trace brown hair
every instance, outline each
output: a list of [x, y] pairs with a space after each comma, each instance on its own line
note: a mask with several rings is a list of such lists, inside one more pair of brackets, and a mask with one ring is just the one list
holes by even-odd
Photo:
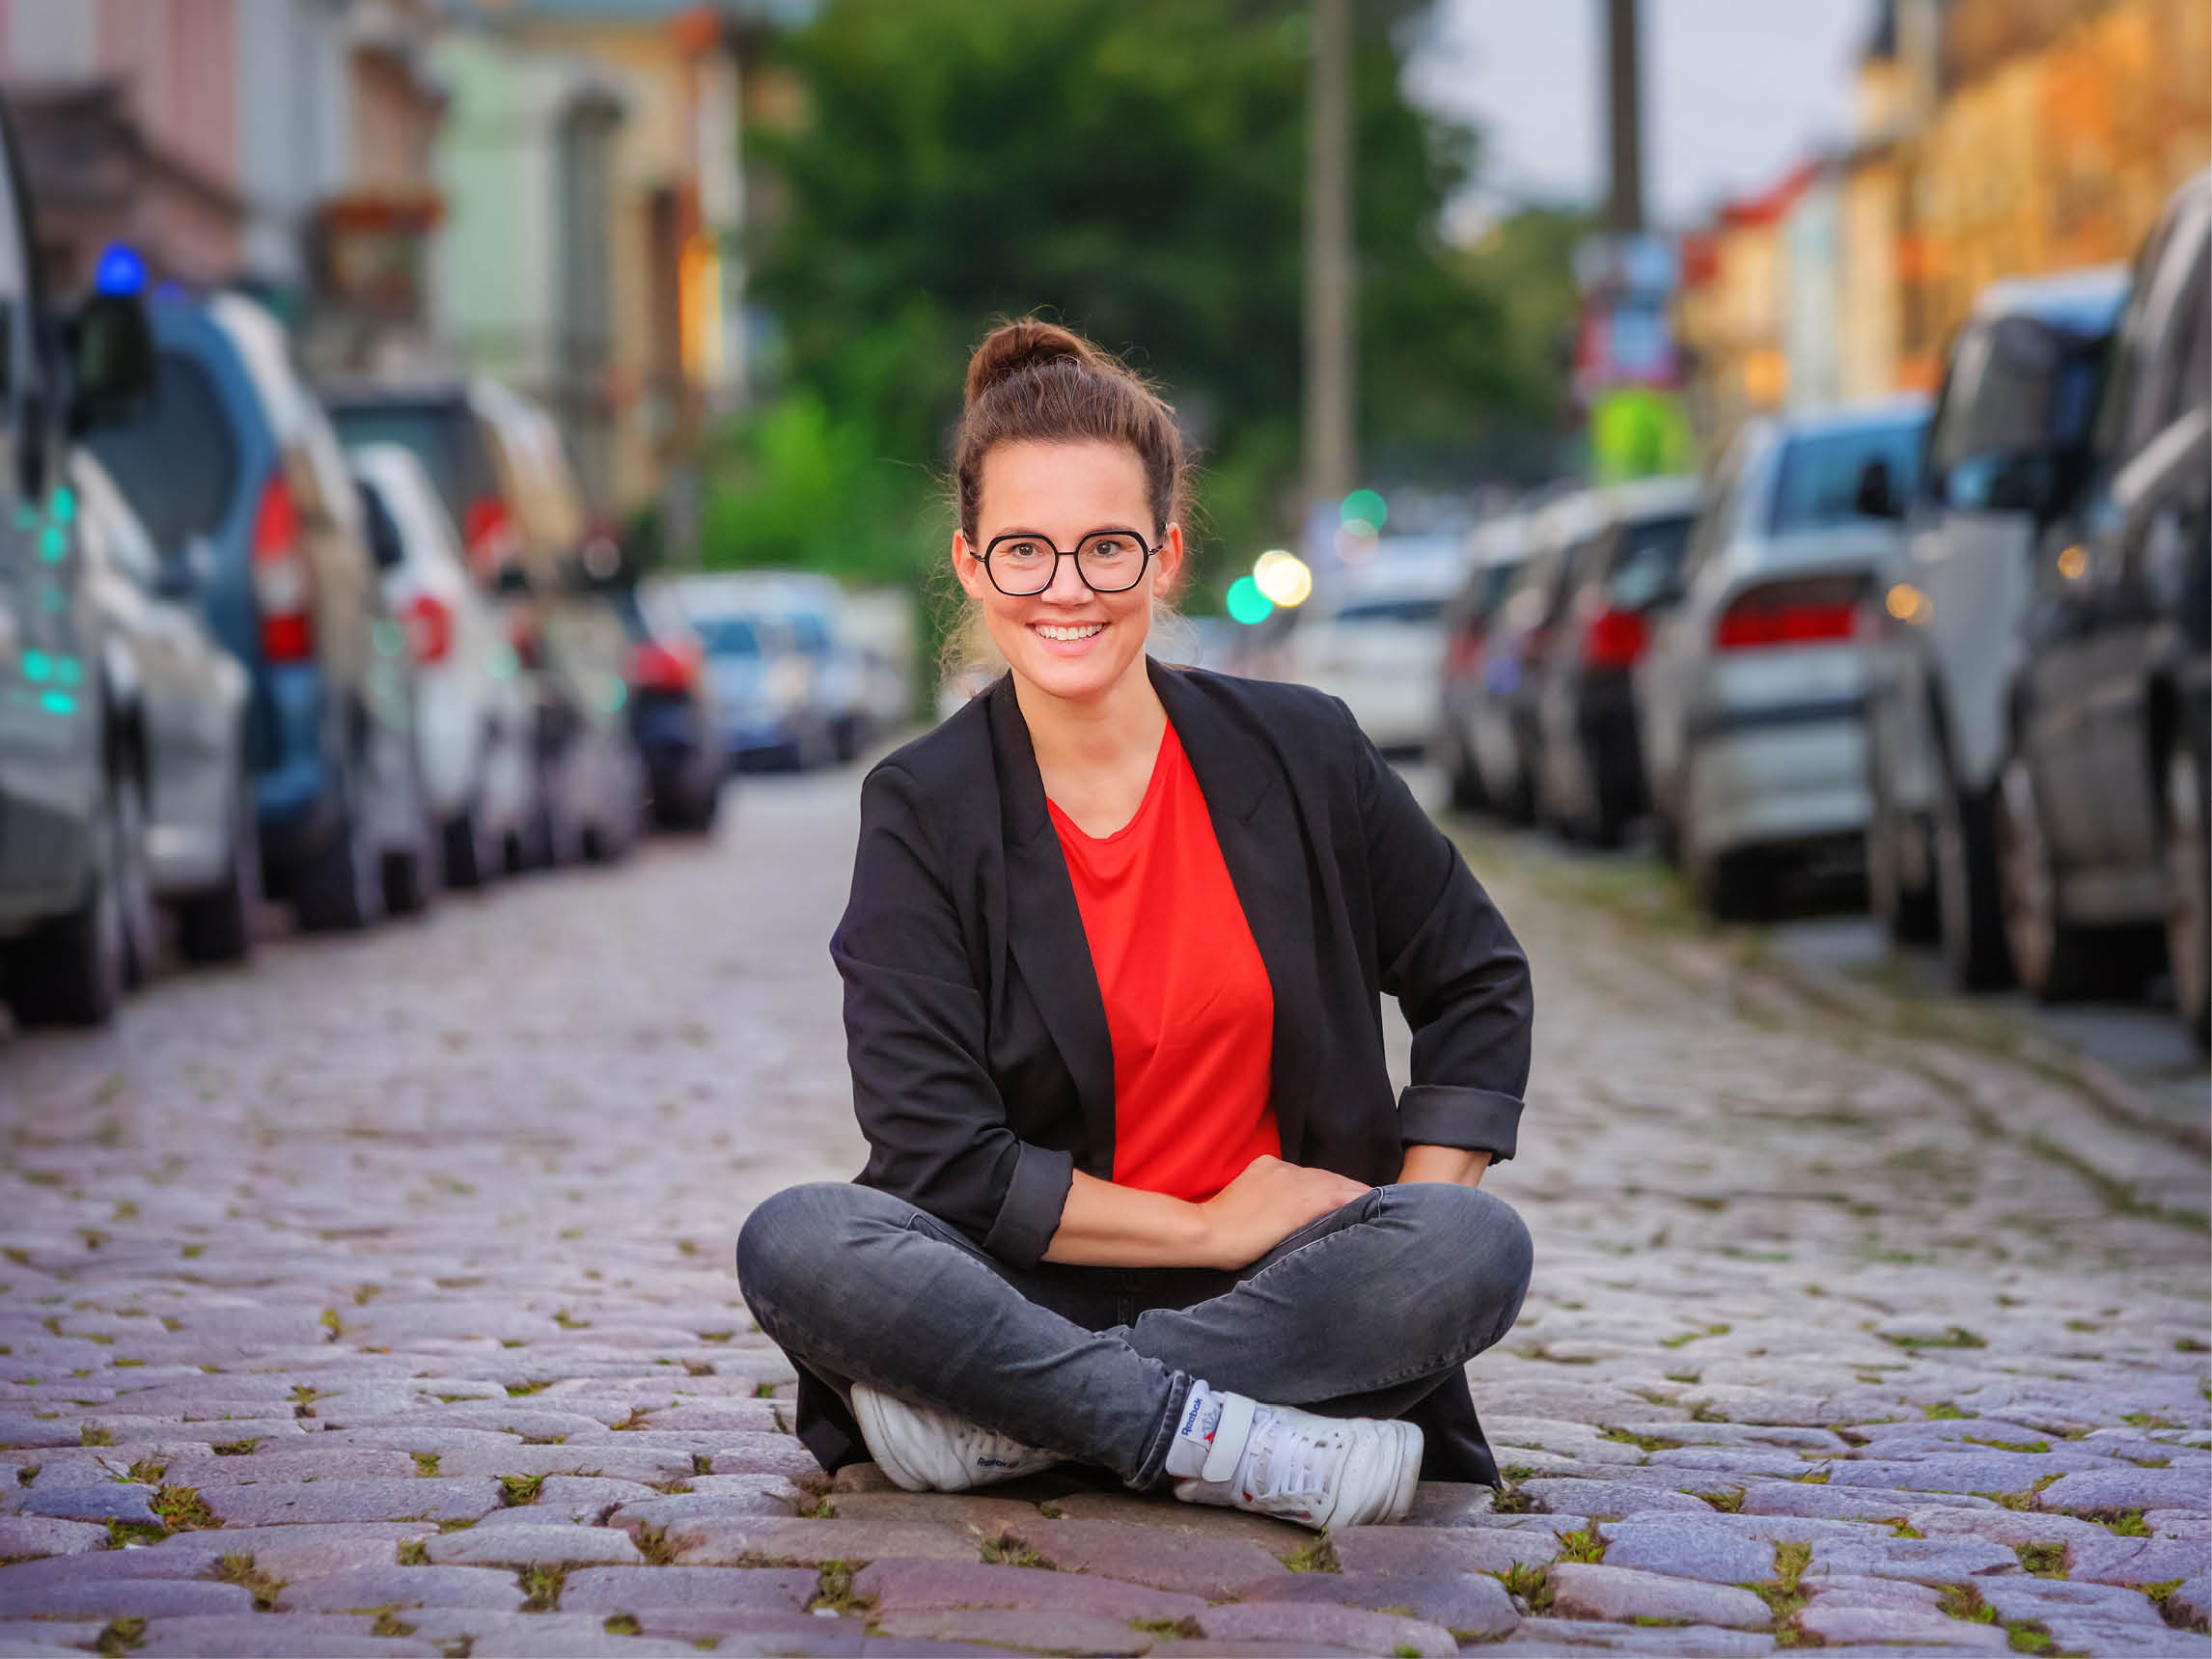
[[954, 444], [954, 503], [959, 526], [972, 544], [977, 540], [982, 464], [991, 449], [1009, 442], [1103, 441], [1128, 446], [1143, 461], [1155, 538], [1171, 520], [1183, 520], [1187, 508], [1187, 466], [1183, 441], [1169, 405], [1139, 376], [1111, 355], [1066, 328], [1029, 318], [1000, 324], [977, 346], [968, 368], [964, 407]]

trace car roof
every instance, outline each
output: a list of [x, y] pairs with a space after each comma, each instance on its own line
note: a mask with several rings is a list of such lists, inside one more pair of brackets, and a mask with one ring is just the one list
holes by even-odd
[[1801, 410], [1786, 411], [1770, 418], [1778, 434], [1784, 437], [1797, 437], [1909, 424], [1926, 418], [1932, 405], [1924, 395], [1914, 393], [1850, 403], [1823, 405]]
[[2127, 296], [2130, 279], [2124, 265], [2107, 264], [2040, 277], [2005, 279], [1992, 283], [1977, 295], [1972, 314], [1977, 320], [2009, 317], [2030, 318], [2074, 333], [2098, 334], [2110, 332]]

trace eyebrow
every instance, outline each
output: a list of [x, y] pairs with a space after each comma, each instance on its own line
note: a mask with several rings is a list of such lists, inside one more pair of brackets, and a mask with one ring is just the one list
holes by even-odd
[[[1143, 540], [1142, 533], [1126, 525], [1105, 525], [1084, 532], [1077, 538], [1078, 541], [1099, 535], [1112, 534], [1127, 535]], [[1053, 539], [1045, 533], [1032, 529], [1018, 527], [1003, 531], [987, 539], [987, 544], [1012, 537], [1026, 537], [1048, 541]]]

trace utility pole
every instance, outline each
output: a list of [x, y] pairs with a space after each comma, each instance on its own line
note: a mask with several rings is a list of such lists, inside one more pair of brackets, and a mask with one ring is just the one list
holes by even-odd
[[1356, 470], [1353, 423], [1354, 380], [1353, 299], [1354, 278], [1351, 225], [1351, 0], [1311, 0], [1311, 76], [1305, 273], [1304, 474], [1308, 506], [1341, 499], [1354, 484]]
[[1611, 181], [1607, 217], [1609, 231], [1630, 235], [1644, 230], [1640, 58], [1638, 33], [1638, 0], [1607, 0], [1607, 70]]

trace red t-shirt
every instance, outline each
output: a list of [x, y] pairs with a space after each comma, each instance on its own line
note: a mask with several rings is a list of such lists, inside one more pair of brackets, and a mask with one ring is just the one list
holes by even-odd
[[1260, 1154], [1280, 1155], [1279, 1131], [1270, 1099], [1273, 990], [1222, 856], [1199, 783], [1171, 723], [1164, 734], [1146, 795], [1132, 820], [1109, 837], [1094, 840], [1051, 805], [1086, 934], [1111, 1037], [1116, 1091], [1115, 1182], [1197, 1203], [1210, 1198]]

